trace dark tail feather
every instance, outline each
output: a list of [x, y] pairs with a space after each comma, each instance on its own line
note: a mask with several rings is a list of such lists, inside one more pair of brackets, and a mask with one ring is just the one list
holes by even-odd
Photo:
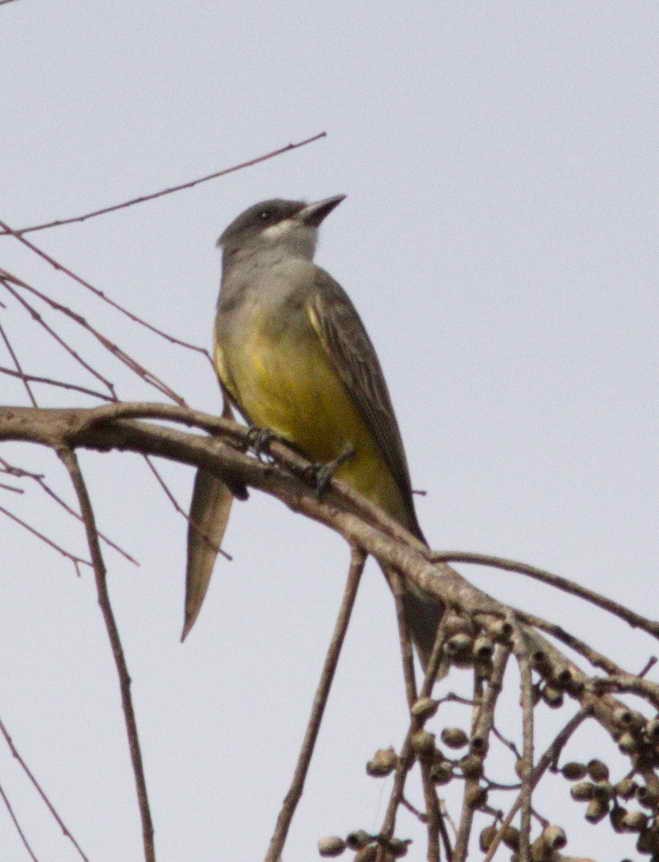
[[424, 670], [429, 660], [435, 640], [437, 629], [443, 613], [443, 607], [437, 600], [429, 596], [427, 598], [407, 590], [402, 598], [406, 620], [411, 636], [419, 655]]
[[187, 555], [185, 611], [184, 623], [181, 640], [185, 639], [192, 627], [200, 611], [211, 577], [219, 547], [222, 541], [227, 524], [234, 496], [230, 488], [214, 475], [200, 468], [196, 475], [189, 517]]

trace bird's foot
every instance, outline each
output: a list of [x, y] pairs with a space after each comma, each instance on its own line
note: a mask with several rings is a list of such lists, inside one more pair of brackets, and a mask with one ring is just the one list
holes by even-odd
[[272, 440], [277, 439], [277, 435], [268, 428], [261, 428], [254, 426], [250, 426], [247, 434], [248, 444], [253, 450], [259, 461], [264, 461], [264, 454], [267, 454], [266, 450], [269, 444]]
[[331, 461], [324, 463], [317, 463], [310, 466], [309, 471], [312, 475], [312, 480], [315, 484], [317, 497], [321, 498], [334, 474], [339, 467], [355, 455], [355, 450], [352, 445], [348, 445], [336, 458]]

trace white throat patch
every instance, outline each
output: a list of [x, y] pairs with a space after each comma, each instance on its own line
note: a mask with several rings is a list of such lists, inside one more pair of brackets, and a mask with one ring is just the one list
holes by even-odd
[[268, 227], [262, 231], [261, 236], [272, 242], [276, 242], [282, 239], [296, 230], [300, 228], [300, 224], [293, 219], [285, 219], [277, 223]]

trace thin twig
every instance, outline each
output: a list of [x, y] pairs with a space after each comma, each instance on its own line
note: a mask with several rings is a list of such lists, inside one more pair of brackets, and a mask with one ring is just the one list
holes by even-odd
[[[293, 142], [263, 155], [190, 181], [163, 189], [157, 192], [141, 196], [78, 216], [48, 222], [18, 229], [14, 232], [21, 235], [30, 232], [35, 232], [54, 227], [80, 222], [138, 204], [150, 201], [182, 190], [189, 189], [206, 182], [232, 173], [260, 163], [291, 151], [305, 146], [325, 137], [328, 134], [324, 131], [298, 142]], [[9, 0], [0, 0], [0, 2], [9, 2]]]
[[[16, 285], [38, 297], [54, 310], [61, 313], [91, 334], [103, 347], [144, 381], [181, 406], [185, 406], [186, 401], [160, 378], [149, 370], [93, 326], [81, 315], [70, 308], [54, 300], [46, 294], [24, 281], [13, 276], [9, 279], [5, 273], [1, 279], [12, 295], [17, 296], [16, 291], [9, 287], [8, 281], [12, 281]], [[49, 262], [78, 282], [93, 289], [90, 284], [49, 257]], [[0, 225], [4, 224], [0, 219]]]
[[148, 455], [145, 455], [144, 458], [147, 464], [161, 488], [171, 503], [177, 513], [179, 513], [189, 523], [193, 523], [199, 534], [207, 544], [229, 561], [233, 560], [232, 556], [222, 548], [212, 543], [204, 533], [191, 521], [188, 513], [181, 506]]
[[114, 400], [101, 392], [64, 381], [28, 374], [23, 374], [8, 368], [0, 366], [0, 373], [21, 378], [26, 381], [48, 385], [82, 393], [107, 401]]
[[[424, 783], [424, 791], [428, 812], [429, 860], [435, 858], [430, 856], [431, 852], [436, 854], [436, 859], [439, 860], [439, 848], [436, 844], [435, 836], [439, 833], [443, 846], [447, 862], [452, 861], [453, 853], [450, 839], [445, 821], [445, 816], [430, 776], [430, 769], [422, 764], [422, 776]], [[441, 665], [446, 636], [446, 632], [443, 621], [448, 617], [444, 614], [436, 632], [435, 640], [425, 672], [425, 676], [419, 694], [420, 698], [430, 697]], [[443, 700], [449, 701], [460, 699], [449, 692]], [[432, 796], [428, 800], [428, 788], [432, 788]], [[438, 705], [442, 702], [440, 698]]]
[[[472, 752], [485, 759], [489, 748], [489, 738], [491, 733], [498, 737], [494, 722], [496, 706], [503, 687], [503, 682], [511, 649], [505, 645], [498, 645], [494, 657], [486, 691], [479, 690], [475, 692], [473, 717], [471, 731], [470, 747]], [[449, 858], [455, 862], [468, 859], [469, 841], [473, 820], [473, 812], [466, 804], [466, 793], [471, 783], [467, 780], [463, 796], [463, 806], [457, 833], [454, 856]], [[477, 781], [472, 781], [471, 786], [476, 786]], [[514, 751], [514, 745], [510, 743]]]
[[35, 397], [30, 387], [28, 377], [24, 372], [18, 358], [4, 329], [0, 323], [0, 334], [16, 367], [16, 372], [12, 372], [22, 380], [32, 405], [36, 408], [38, 405]]
[[65, 447], [61, 447], [56, 451], [68, 472], [77, 495], [84, 522], [88, 545], [92, 559], [98, 598], [118, 675], [123, 709], [142, 825], [143, 846], [145, 862], [155, 862], [154, 833], [149, 803], [137, 725], [130, 689], [131, 682], [118, 629], [112, 608], [107, 584], [106, 571], [98, 536], [93, 509], [86, 485], [75, 452]]
[[[23, 477], [31, 479], [36, 482], [43, 491], [69, 514], [74, 517], [79, 521], [83, 520], [80, 514], [71, 507], [46, 483], [42, 474], [38, 474], [13, 465], [8, 462], [4, 458], [0, 457], [0, 466], [2, 466], [2, 471], [17, 477]], [[117, 552], [134, 565], [139, 566], [139, 562], [131, 555], [103, 533], [99, 531], [99, 536], [106, 544]]]
[[638, 675], [641, 678], [645, 677], [647, 674], [657, 662], [658, 660], [656, 656], [651, 656], [647, 661], [641, 670]]
[[[403, 801], [405, 782], [408, 774], [414, 762], [414, 755], [412, 747], [412, 735], [422, 727], [422, 722], [413, 715], [400, 751], [389, 801], [380, 831], [380, 835], [386, 838], [392, 837], [394, 833], [398, 808]], [[432, 690], [441, 661], [446, 633], [445, 626], [446, 616], [444, 616], [438, 628], [426, 671], [425, 677], [421, 687], [419, 697], [429, 697]], [[440, 812], [439, 817], [439, 830], [445, 849], [447, 860], [452, 859], [452, 854], [450, 840]], [[449, 694], [438, 702], [453, 700], [453, 696]], [[405, 619], [398, 616], [399, 610], [397, 606], [397, 619]], [[399, 639], [401, 638], [400, 623], [399, 624]], [[431, 827], [435, 829], [434, 822]]]
[[88, 858], [82, 850], [75, 838], [66, 826], [38, 781], [16, 748], [14, 743], [2, 720], [0, 718], [0, 732], [3, 734], [13, 756], [18, 762], [47, 807], [55, 820], [61, 829], [65, 837], [69, 838], [81, 857], [85, 862], [89, 862]]
[[427, 824], [427, 815], [423, 812], [418, 809], [403, 795], [401, 798], [400, 803], [401, 805], [418, 819], [420, 823]]
[[659, 685], [648, 680], [629, 674], [622, 674], [620, 675], [613, 675], [605, 678], [595, 677], [590, 681], [589, 686], [594, 692], [600, 693], [608, 691], [612, 691], [630, 693], [649, 701], [659, 711]]
[[[393, 590], [394, 595], [403, 673], [408, 709], [411, 711], [417, 699], [417, 692], [412, 645], [405, 614], [404, 601], [404, 589], [401, 576], [396, 571], [388, 571], [388, 578]], [[429, 770], [427, 764], [421, 762], [422, 782], [427, 815], [426, 820], [428, 838], [427, 857], [430, 862], [438, 862], [439, 858], [438, 837], [438, 825], [437, 800], [433, 784], [429, 778]], [[376, 856], [377, 862], [385, 858], [385, 847], [381, 845]]]
[[0, 512], [30, 532], [46, 544], [71, 561], [75, 564], [80, 564], [88, 566], [93, 565], [90, 561], [80, 557], [68, 551], [10, 511], [0, 505]]
[[[416, 699], [416, 686], [414, 675], [412, 649], [406, 625], [401, 590], [400, 576], [392, 569], [385, 569], [384, 571], [394, 595], [399, 638], [407, 703], [410, 710]], [[383, 838], [390, 839], [394, 833], [398, 808], [402, 801], [406, 776], [414, 761], [412, 742], [413, 733], [418, 729], [418, 724], [412, 720], [400, 753], [389, 802], [380, 833]], [[376, 858], [377, 862], [383, 858], [384, 848], [379, 846]]]
[[534, 579], [581, 598], [627, 622], [630, 626], [641, 628], [659, 639], [659, 622], [646, 618], [602, 595], [586, 588], [573, 581], [534, 566], [500, 557], [474, 553], [457, 551], [433, 552], [430, 558], [436, 562], [450, 562], [482, 565], [526, 575]]
[[496, 705], [503, 686], [503, 681], [511, 649], [507, 646], [498, 645], [493, 660], [492, 671], [488, 681], [487, 691], [479, 703], [475, 721], [472, 730], [471, 745], [476, 747], [479, 753], [484, 756], [489, 748], [489, 734], [493, 734], [515, 754], [519, 756], [517, 749], [513, 742], [505, 739], [497, 730], [494, 721]]
[[[469, 799], [477, 790], [480, 784], [480, 777], [465, 776], [465, 780], [463, 792], [461, 809], [455, 842], [455, 850], [450, 862], [465, 862], [468, 857], [469, 841], [473, 826], [474, 808]], [[483, 698], [483, 681], [474, 668], [473, 677], [473, 704], [471, 714], [471, 731], [472, 739], [475, 735]]]
[[593, 666], [601, 668], [608, 674], [625, 674], [624, 670], [613, 661], [576, 636], [566, 630], [561, 626], [536, 615], [515, 609], [514, 611], [518, 619], [525, 624], [532, 626], [551, 635], [569, 647], [589, 661]]
[[411, 710], [417, 699], [417, 691], [412, 644], [406, 620], [404, 602], [404, 589], [401, 576], [395, 570], [388, 570], [386, 574], [394, 595], [402, 665], [408, 709]]
[[93, 376], [107, 387], [110, 394], [110, 400], [116, 402], [117, 396], [112, 382], [95, 369], [61, 338], [50, 325], [46, 323], [40, 313], [15, 290], [10, 286], [9, 281], [17, 282], [15, 278], [8, 278], [4, 271], [0, 271], [0, 281], [8, 292], [26, 309], [34, 321], [46, 331], [67, 353]]
[[12, 236], [51, 265], [89, 290], [98, 298], [123, 314], [131, 320], [168, 341], [204, 355], [212, 365], [212, 359], [206, 349], [169, 334], [135, 314], [111, 298], [107, 294], [76, 274], [24, 237], [24, 233], [33, 232], [76, 222], [83, 222], [89, 219], [180, 191], [249, 167], [314, 142], [326, 136], [326, 132], [322, 132], [298, 142], [293, 142], [268, 153], [191, 181], [166, 188], [154, 193], [137, 197], [121, 203], [112, 205], [78, 216], [15, 230], [0, 219], [1, 234]]
[[90, 291], [97, 297], [123, 314], [128, 318], [172, 343], [203, 354], [210, 360], [210, 356], [206, 349], [177, 338], [159, 329], [133, 313], [109, 297], [102, 291], [86, 280], [82, 278], [31, 242], [23, 237], [20, 232], [14, 230], [4, 221], [0, 220], [0, 225], [3, 229], [0, 233], [11, 235], [29, 249], [51, 265], [58, 271], [63, 273]]
[[[408, 709], [411, 711], [417, 699], [417, 692], [412, 645], [406, 620], [404, 602], [404, 588], [401, 577], [396, 571], [388, 571], [388, 576], [394, 595], [399, 636], [399, 641]], [[430, 767], [428, 763], [420, 759], [423, 792], [426, 809], [427, 843], [427, 862], [439, 862], [439, 827], [440, 818], [436, 791], [433, 782], [430, 777]], [[430, 690], [436, 674], [436, 666], [433, 676], [429, 678]], [[380, 846], [378, 859], [384, 857], [384, 848]]]
[[12, 806], [1, 785], [0, 786], [0, 795], [5, 805], [23, 844], [30, 856], [33, 862], [39, 862], [38, 858], [35, 855], [16, 817]]
[[279, 862], [289, 828], [302, 792], [338, 661], [350, 619], [366, 558], [364, 552], [359, 548], [352, 546], [351, 551], [351, 558], [349, 571], [333, 634], [327, 651], [304, 738], [290, 787], [284, 799], [264, 862]]
[[492, 725], [492, 731], [493, 735], [506, 747], [507, 747], [518, 761], [521, 757], [521, 753], [514, 742], [501, 733], [495, 725]]
[[[582, 708], [572, 717], [557, 735], [540, 758], [532, 774], [530, 781], [531, 789], [534, 789], [549, 766], [557, 761], [563, 748], [571, 736], [585, 719], [593, 712], [588, 708]], [[500, 844], [506, 829], [512, 822], [523, 801], [523, 789], [518, 795], [505, 818], [501, 823], [499, 829], [481, 862], [491, 862]]]
[[[440, 848], [439, 839], [442, 821], [437, 794], [434, 783], [430, 775], [430, 763], [421, 763], [422, 784], [427, 814], [427, 825], [426, 829], [427, 839], [426, 856], [427, 862], [440, 862]], [[444, 829], [444, 841], [449, 837]]]
[[520, 791], [521, 807], [520, 839], [519, 856], [520, 862], [529, 862], [530, 856], [531, 807], [533, 788], [532, 779], [534, 764], [534, 711], [532, 684], [532, 675], [526, 638], [517, 618], [511, 612], [509, 620], [513, 628], [512, 642], [514, 654], [519, 667], [522, 716], [523, 746], [520, 767], [522, 786]]

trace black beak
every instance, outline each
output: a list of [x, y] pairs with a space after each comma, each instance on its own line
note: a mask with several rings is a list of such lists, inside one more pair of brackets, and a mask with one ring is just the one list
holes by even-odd
[[301, 209], [295, 217], [309, 226], [318, 227], [322, 222], [346, 197], [347, 195], [341, 194], [308, 204]]

